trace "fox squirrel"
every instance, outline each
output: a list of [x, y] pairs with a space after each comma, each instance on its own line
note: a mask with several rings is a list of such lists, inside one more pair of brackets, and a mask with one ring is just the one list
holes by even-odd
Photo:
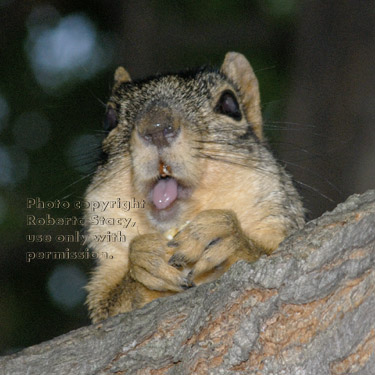
[[[219, 70], [207, 68], [175, 74], [160, 75], [147, 79], [132, 82], [126, 70], [120, 66], [115, 73], [113, 91], [107, 106], [104, 124], [107, 135], [102, 145], [104, 159], [99, 166], [86, 193], [87, 202], [134, 198], [146, 202], [144, 209], [130, 211], [136, 226], [126, 229], [127, 242], [94, 242], [93, 237], [122, 229], [121, 225], [87, 225], [86, 230], [92, 251], [109, 253], [111, 258], [101, 258], [87, 286], [88, 294], [87, 302], [92, 321], [96, 322], [117, 314], [141, 307], [154, 299], [173, 294], [202, 283], [217, 279], [239, 258], [253, 263], [263, 254], [270, 254], [289, 233], [304, 224], [304, 212], [300, 198], [293, 185], [290, 177], [276, 161], [266, 145], [263, 134], [258, 82], [248, 60], [239, 53], [229, 52]], [[123, 218], [126, 213], [115, 205], [101, 213], [107, 218]], [[170, 230], [177, 232], [168, 237], [164, 234]], [[86, 218], [93, 214], [87, 209]]]

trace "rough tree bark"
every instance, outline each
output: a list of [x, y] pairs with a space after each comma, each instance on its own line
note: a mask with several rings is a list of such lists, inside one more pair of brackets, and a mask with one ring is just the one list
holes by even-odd
[[334, 210], [307, 224], [302, 230], [285, 240], [278, 250], [269, 257], [264, 257], [254, 264], [238, 263], [219, 280], [171, 297], [157, 300], [141, 309], [112, 318], [100, 324], [82, 328], [20, 352], [0, 359], [0, 374], [7, 374], [210, 374], [375, 374], [375, 190], [361, 195], [354, 195]]

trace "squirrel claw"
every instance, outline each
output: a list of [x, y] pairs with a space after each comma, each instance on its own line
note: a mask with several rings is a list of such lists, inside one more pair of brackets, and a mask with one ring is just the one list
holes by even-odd
[[196, 286], [194, 282], [191, 281], [187, 278], [186, 278], [184, 283], [180, 285], [182, 286], [181, 287], [185, 290], [189, 289]]
[[172, 248], [180, 246], [179, 245], [179, 243], [173, 240], [170, 240], [167, 244], [168, 247], [172, 247]]
[[185, 266], [186, 265], [185, 258], [180, 254], [175, 254], [169, 259], [168, 264], [176, 268], [180, 268]]

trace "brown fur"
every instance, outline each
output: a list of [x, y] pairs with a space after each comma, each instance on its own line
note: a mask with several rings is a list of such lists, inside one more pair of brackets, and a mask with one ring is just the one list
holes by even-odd
[[[122, 230], [121, 226], [87, 225], [87, 234], [94, 252], [108, 252], [113, 258], [101, 258], [87, 287], [89, 293], [87, 301], [92, 320], [96, 322], [116, 314], [140, 307], [156, 298], [180, 292], [189, 287], [216, 279], [240, 258], [253, 262], [262, 254], [270, 254], [291, 231], [303, 225], [303, 209], [298, 195], [285, 171], [277, 163], [265, 144], [263, 137], [258, 83], [253, 71], [245, 57], [237, 53], [227, 53], [220, 71], [204, 70], [189, 74], [166, 75], [132, 83], [129, 75], [122, 67], [116, 71], [114, 88], [108, 106], [116, 110], [118, 123], [103, 142], [103, 150], [108, 156], [107, 161], [99, 167], [86, 194], [86, 201], [111, 201], [116, 199], [129, 200], [133, 198], [146, 201], [146, 208], [124, 212], [119, 208], [108, 209], [100, 214], [108, 218], [130, 217], [138, 224], [126, 230], [127, 242], [95, 242], [93, 235]], [[160, 177], [160, 162], [167, 164], [181, 188], [177, 200], [166, 210], [156, 210], [150, 198], [150, 191]], [[170, 127], [177, 136], [170, 142], [162, 137], [163, 146], [146, 143], [142, 135], [154, 122], [170, 121]], [[233, 91], [242, 112], [239, 120], [214, 110], [225, 90]], [[181, 227], [186, 221], [190, 221], [170, 242], [162, 235], [168, 229]], [[85, 217], [89, 220], [92, 213], [88, 210]]]

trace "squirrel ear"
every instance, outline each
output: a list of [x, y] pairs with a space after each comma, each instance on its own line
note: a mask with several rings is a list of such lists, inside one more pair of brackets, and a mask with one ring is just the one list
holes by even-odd
[[118, 87], [121, 83], [130, 82], [131, 80], [129, 73], [121, 66], [117, 68], [114, 75], [114, 89]]
[[260, 104], [260, 98], [258, 82], [253, 70], [249, 62], [242, 54], [234, 52], [228, 52], [226, 55], [220, 70], [230, 79], [231, 79], [240, 91], [242, 104], [243, 104], [247, 117], [252, 124], [254, 132], [259, 139], [263, 139], [262, 128], [262, 120]]

